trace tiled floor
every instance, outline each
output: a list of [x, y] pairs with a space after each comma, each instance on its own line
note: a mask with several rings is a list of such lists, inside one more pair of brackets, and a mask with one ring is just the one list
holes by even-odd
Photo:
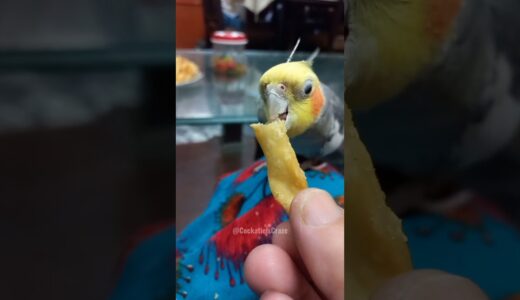
[[252, 137], [244, 136], [241, 142], [229, 144], [223, 144], [219, 137], [203, 143], [180, 145], [176, 146], [176, 216], [177, 232], [179, 232], [189, 223], [202, 213], [207, 206], [212, 195], [218, 177], [227, 172], [236, 170], [248, 165], [254, 161], [255, 142]]

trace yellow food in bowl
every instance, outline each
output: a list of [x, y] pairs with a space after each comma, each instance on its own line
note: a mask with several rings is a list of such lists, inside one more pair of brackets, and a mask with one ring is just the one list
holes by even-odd
[[200, 73], [200, 71], [197, 65], [188, 59], [184, 57], [180, 56], [176, 56], [176, 84], [178, 84], [190, 81], [197, 77]]

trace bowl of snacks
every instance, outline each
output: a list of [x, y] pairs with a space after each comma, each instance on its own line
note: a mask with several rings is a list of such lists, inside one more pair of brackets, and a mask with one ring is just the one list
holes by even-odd
[[244, 51], [245, 46], [247, 43], [247, 37], [243, 32], [233, 31], [217, 31], [213, 33], [211, 40], [213, 47], [212, 67], [215, 74], [218, 78], [231, 79], [240, 77], [246, 73], [247, 69], [247, 60]]
[[189, 85], [193, 84], [199, 81], [204, 77], [198, 66], [194, 62], [187, 58], [182, 56], [176, 56], [176, 85], [177, 87]]

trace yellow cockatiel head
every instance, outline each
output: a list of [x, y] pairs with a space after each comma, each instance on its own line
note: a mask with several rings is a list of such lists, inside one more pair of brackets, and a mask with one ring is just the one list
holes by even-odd
[[348, 35], [345, 45], [345, 66], [348, 71], [345, 73], [347, 102], [351, 108], [366, 108], [375, 105], [396, 95], [404, 89], [425, 70], [440, 58], [443, 48], [453, 34], [456, 21], [462, 6], [462, 0], [347, 0], [347, 9]]
[[264, 111], [267, 122], [280, 118], [286, 121], [287, 132], [290, 138], [301, 134], [314, 124], [322, 112], [326, 100], [322, 91], [319, 79], [313, 71], [309, 62], [305, 61], [297, 61], [279, 64], [271, 68], [263, 74], [260, 80], [260, 94], [264, 103]]

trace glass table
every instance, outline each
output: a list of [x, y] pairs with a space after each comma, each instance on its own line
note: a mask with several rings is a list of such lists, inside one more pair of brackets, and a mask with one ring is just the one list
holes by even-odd
[[[257, 113], [260, 103], [260, 97], [258, 91], [258, 83], [261, 75], [272, 66], [286, 61], [289, 53], [284, 51], [245, 51], [248, 63], [247, 74], [237, 79], [224, 81], [213, 74], [211, 66], [212, 50], [181, 50], [177, 49], [177, 54], [188, 58], [196, 63], [203, 74], [202, 79], [192, 84], [176, 88], [176, 125], [210, 125], [233, 124], [237, 125], [257, 122]], [[321, 81], [329, 86], [339, 95], [343, 95], [343, 86], [344, 70], [343, 66], [344, 56], [340, 53], [320, 53], [314, 62], [314, 69]], [[294, 55], [293, 61], [306, 59], [311, 53], [301, 52]]]

